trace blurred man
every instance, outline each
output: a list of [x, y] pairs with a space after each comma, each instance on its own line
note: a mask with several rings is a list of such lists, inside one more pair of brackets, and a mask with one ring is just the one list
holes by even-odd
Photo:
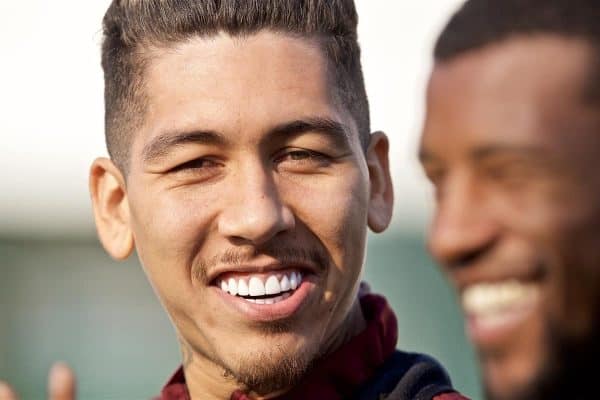
[[437, 207], [429, 239], [430, 248], [458, 289], [466, 318], [466, 330], [479, 351], [488, 398], [499, 400], [596, 399], [600, 397], [595, 381], [600, 344], [600, 4], [596, 1], [535, 0], [469, 1], [454, 15], [442, 33], [435, 48], [435, 64], [428, 87], [426, 116], [420, 154], [423, 167], [435, 188]]
[[388, 140], [383, 133], [370, 134], [368, 105], [363, 82], [356, 33], [357, 17], [352, 0], [319, 1], [315, 0], [214, 1], [202, 0], [114, 0], [105, 16], [102, 60], [105, 76], [106, 138], [111, 159], [96, 159], [91, 170], [90, 186], [99, 236], [106, 250], [116, 259], [126, 258], [136, 249], [146, 274], [173, 323], [180, 341], [184, 364], [161, 393], [160, 399], [247, 399], [252, 398], [319, 399], [457, 399], [442, 368], [428, 357], [395, 351], [397, 332], [395, 317], [383, 297], [368, 294], [357, 297], [364, 258], [367, 225], [375, 232], [383, 231], [391, 220], [393, 195], [388, 166]]

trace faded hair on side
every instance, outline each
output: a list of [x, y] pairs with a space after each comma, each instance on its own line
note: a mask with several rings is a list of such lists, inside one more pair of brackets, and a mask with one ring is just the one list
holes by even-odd
[[125, 174], [129, 168], [129, 156], [133, 133], [142, 123], [146, 106], [143, 77], [146, 60], [144, 56], [145, 49], [170, 45], [194, 37], [208, 37], [224, 32], [234, 36], [250, 35], [264, 29], [293, 35], [318, 39], [329, 66], [333, 94], [355, 120], [363, 147], [367, 147], [370, 131], [369, 110], [360, 61], [360, 52], [356, 31], [358, 19], [353, 0], [113, 0], [103, 19], [102, 67], [104, 71], [105, 89], [105, 132], [107, 148], [112, 159]]

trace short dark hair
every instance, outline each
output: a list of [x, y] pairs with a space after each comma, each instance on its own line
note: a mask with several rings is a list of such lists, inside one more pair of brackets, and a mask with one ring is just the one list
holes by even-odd
[[144, 50], [151, 46], [167, 46], [195, 36], [209, 37], [223, 31], [233, 36], [244, 36], [264, 29], [318, 39], [326, 59], [334, 86], [334, 94], [356, 122], [363, 147], [368, 143], [370, 131], [369, 110], [360, 61], [360, 52], [356, 31], [358, 19], [353, 0], [113, 0], [103, 19], [102, 64], [105, 82], [105, 132], [107, 148], [111, 157], [123, 172], [127, 172], [133, 132], [142, 122], [146, 104], [143, 75], [145, 63]]
[[594, 53], [590, 84], [586, 89], [586, 95], [596, 101], [600, 99], [600, 2], [596, 0], [467, 0], [451, 18], [439, 36], [434, 48], [434, 60], [439, 63], [448, 61], [467, 52], [479, 49], [516, 37], [546, 34], [583, 40], [590, 45]]
[[514, 36], [541, 34], [551, 34], [584, 39], [595, 45], [600, 45], [600, 3], [596, 0], [468, 0], [451, 18], [438, 38], [434, 50], [435, 61], [444, 61], [468, 51], [473, 50], [506, 40]]

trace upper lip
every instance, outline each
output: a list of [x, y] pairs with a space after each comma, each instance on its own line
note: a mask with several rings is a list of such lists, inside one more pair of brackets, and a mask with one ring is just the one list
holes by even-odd
[[214, 283], [219, 276], [226, 273], [243, 273], [247, 274], [256, 273], [260, 273], [277, 272], [290, 269], [296, 269], [315, 274], [317, 270], [315, 266], [305, 262], [288, 262], [284, 263], [274, 262], [263, 264], [246, 264], [229, 266], [227, 265], [219, 266], [214, 268], [207, 273], [208, 282]]

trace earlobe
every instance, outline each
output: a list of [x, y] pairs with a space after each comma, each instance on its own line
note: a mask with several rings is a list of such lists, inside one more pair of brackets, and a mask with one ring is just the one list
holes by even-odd
[[370, 181], [370, 196], [368, 216], [368, 224], [371, 230], [377, 233], [384, 231], [388, 226], [392, 217], [394, 197], [388, 158], [389, 150], [389, 143], [386, 135], [382, 132], [376, 132], [372, 134], [366, 156]]
[[90, 172], [89, 185], [97, 231], [101, 242], [106, 251], [114, 258], [121, 260], [126, 258], [132, 253], [134, 246], [133, 234], [130, 225], [130, 215], [124, 179], [121, 173], [111, 160], [104, 158], [98, 158], [93, 162]]

